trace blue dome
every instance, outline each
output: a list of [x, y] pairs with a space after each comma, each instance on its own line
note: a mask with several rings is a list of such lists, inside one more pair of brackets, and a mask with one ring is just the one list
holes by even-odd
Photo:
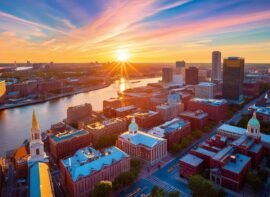
[[253, 116], [248, 122], [248, 126], [254, 127], [258, 127], [256, 128], [260, 127], [260, 123], [256, 117], [256, 116], [255, 112]]

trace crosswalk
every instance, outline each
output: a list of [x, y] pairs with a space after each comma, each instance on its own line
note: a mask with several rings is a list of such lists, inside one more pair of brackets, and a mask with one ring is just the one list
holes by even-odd
[[162, 180], [155, 176], [152, 175], [148, 177], [147, 176], [146, 180], [153, 184], [154, 185], [155, 185], [161, 188], [165, 191], [167, 192], [178, 191], [180, 192], [179, 189], [178, 189], [175, 187]]
[[166, 192], [170, 192], [177, 191], [181, 193], [181, 196], [188, 197], [189, 195], [185, 193], [182, 191], [181, 191], [177, 188], [164, 181], [153, 175], [151, 175], [146, 178], [144, 179], [146, 180], [153, 184], [154, 185], [155, 185], [161, 188]]

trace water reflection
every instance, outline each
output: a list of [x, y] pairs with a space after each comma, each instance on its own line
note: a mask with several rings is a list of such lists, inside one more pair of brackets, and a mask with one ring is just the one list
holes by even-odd
[[13, 149], [22, 144], [24, 140], [30, 136], [32, 110], [35, 109], [37, 115], [39, 120], [40, 126], [43, 131], [49, 128], [51, 124], [53, 124], [63, 120], [66, 116], [66, 109], [70, 106], [86, 103], [91, 103], [94, 110], [102, 110], [102, 106], [103, 100], [112, 98], [117, 96], [117, 92], [126, 90], [128, 88], [143, 86], [149, 83], [157, 82], [161, 78], [152, 78], [144, 79], [139, 82], [134, 83], [135, 80], [128, 81], [124, 78], [122, 78], [111, 85], [107, 87], [102, 89], [84, 93], [79, 94], [68, 97], [62, 98], [47, 102], [28, 106], [0, 111], [0, 156], [5, 154], [5, 151]]

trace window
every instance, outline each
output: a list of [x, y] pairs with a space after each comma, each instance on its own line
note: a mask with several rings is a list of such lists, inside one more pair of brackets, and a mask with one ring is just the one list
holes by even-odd
[[36, 149], [36, 155], [39, 155], [40, 153], [39, 149]]

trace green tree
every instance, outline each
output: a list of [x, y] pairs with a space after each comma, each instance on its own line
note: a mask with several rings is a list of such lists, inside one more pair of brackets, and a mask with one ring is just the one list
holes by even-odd
[[218, 196], [218, 192], [215, 188], [212, 182], [206, 179], [199, 175], [195, 175], [190, 177], [188, 185], [189, 187], [192, 191], [192, 195], [196, 197], [216, 197]]
[[249, 186], [253, 187], [252, 188], [255, 192], [259, 191], [262, 187], [263, 186], [263, 182], [260, 179], [256, 174], [252, 172], [248, 172], [247, 176], [246, 177], [246, 182]]
[[112, 187], [112, 182], [108, 181], [102, 181], [98, 183], [97, 183], [95, 187], [93, 193], [92, 191], [91, 197], [101, 197], [99, 196], [105, 197], [109, 197], [111, 195]]
[[166, 193], [163, 189], [156, 186], [154, 186], [151, 191], [150, 196], [151, 197], [165, 197]]

